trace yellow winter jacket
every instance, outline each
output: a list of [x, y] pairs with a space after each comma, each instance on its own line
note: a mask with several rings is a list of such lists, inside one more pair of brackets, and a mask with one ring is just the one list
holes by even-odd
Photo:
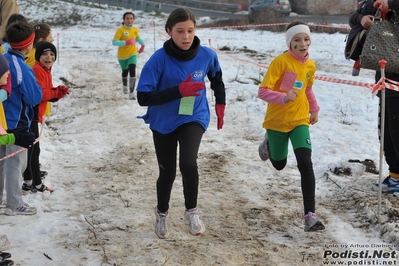
[[296, 74], [295, 82], [293, 87], [299, 95], [295, 100], [285, 104], [268, 103], [266, 114], [264, 118], [263, 126], [264, 128], [282, 132], [289, 132], [299, 125], [310, 125], [309, 110], [309, 102], [306, 93], [306, 88], [313, 85], [316, 68], [315, 62], [308, 58], [305, 62], [300, 62], [292, 56], [288, 51], [276, 57], [273, 61], [272, 61], [264, 78], [259, 88], [271, 88], [273, 91], [286, 92], [280, 89], [284, 76], [286, 72], [292, 72]]

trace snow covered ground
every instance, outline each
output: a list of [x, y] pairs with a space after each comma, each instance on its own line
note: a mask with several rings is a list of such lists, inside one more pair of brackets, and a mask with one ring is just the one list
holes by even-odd
[[[287, 167], [281, 171], [274, 170], [270, 163], [261, 161], [256, 151], [265, 133], [261, 126], [267, 105], [257, 98], [258, 85], [272, 59], [286, 49], [284, 34], [254, 29], [249, 30], [209, 28], [197, 29], [197, 35], [205, 46], [212, 45], [217, 51], [223, 71], [227, 97], [225, 124], [222, 130], [216, 130], [216, 115], [212, 112], [211, 124], [202, 141], [199, 156], [200, 185], [199, 204], [207, 231], [202, 237], [191, 237], [183, 216], [184, 209], [181, 178], [176, 179], [171, 201], [171, 236], [166, 240], [159, 240], [153, 231], [154, 219], [153, 209], [156, 203], [155, 183], [158, 173], [151, 133], [146, 124], [135, 117], [147, 111], [123, 94], [115, 47], [110, 44], [126, 10], [92, 8], [59, 1], [37, 1], [19, 0], [21, 11], [30, 21], [57, 22], [59, 26], [52, 27], [56, 45], [59, 49], [58, 58], [53, 70], [54, 84], [66, 84], [70, 89], [70, 95], [53, 106], [52, 115], [47, 119], [41, 140], [41, 164], [49, 173], [44, 182], [55, 190], [52, 194], [32, 194], [24, 197], [27, 203], [38, 208], [36, 216], [0, 216], [1, 233], [7, 234], [11, 244], [9, 250], [16, 265], [42, 266], [47, 265], [293, 265], [328, 265], [339, 261], [345, 265], [397, 265], [396, 252], [399, 248], [399, 198], [383, 194], [380, 216], [377, 212], [377, 193], [371, 190], [372, 184], [378, 181], [379, 174], [366, 171], [367, 159], [379, 166], [379, 145], [377, 131], [378, 100], [372, 97], [370, 88], [324, 81], [321, 77], [373, 83], [373, 71], [362, 70], [360, 77], [351, 77], [352, 62], [346, 61], [343, 55], [345, 34], [313, 33], [310, 54], [318, 67], [314, 90], [320, 106], [319, 122], [311, 127], [314, 166], [317, 184], [316, 211], [326, 227], [324, 232], [304, 233], [303, 214], [299, 174], [291, 147]], [[164, 24], [168, 14], [152, 14], [134, 11], [140, 32], [146, 43], [146, 50], [138, 59], [138, 75], [146, 61], [165, 41]], [[209, 101], [212, 111], [215, 103], [209, 88]], [[198, 18], [199, 26], [210, 18]], [[389, 174], [384, 164], [383, 176]], [[338, 174], [344, 169], [349, 175]]]

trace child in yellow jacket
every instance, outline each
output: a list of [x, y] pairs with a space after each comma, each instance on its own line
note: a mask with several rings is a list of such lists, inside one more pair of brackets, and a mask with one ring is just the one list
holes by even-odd
[[[129, 94], [129, 99], [135, 100], [134, 92], [136, 80], [136, 75], [137, 55], [143, 52], [145, 48], [145, 44], [143, 40], [140, 36], [138, 28], [133, 26], [135, 18], [134, 14], [131, 12], [125, 12], [123, 18], [122, 27], [118, 28], [115, 33], [112, 43], [114, 46], [118, 46], [118, 59], [120, 66], [122, 70], [122, 77], [123, 91], [125, 94]], [[141, 46], [139, 50], [137, 50], [136, 43], [139, 43]], [[128, 75], [130, 75], [129, 82], [129, 88], [128, 85]]]
[[319, 108], [312, 88], [316, 69], [316, 65], [309, 57], [308, 49], [311, 43], [310, 29], [304, 22], [294, 21], [287, 26], [286, 37], [287, 51], [277, 56], [271, 63], [258, 91], [258, 97], [268, 103], [263, 125], [266, 130], [266, 137], [264, 141], [259, 147], [259, 155], [263, 161], [269, 159], [275, 169], [281, 170], [286, 166], [288, 151], [288, 142], [291, 141], [297, 162], [297, 166], [301, 176], [301, 186], [303, 197], [305, 231], [314, 231], [323, 230], [324, 226], [318, 219], [315, 212], [315, 177], [311, 157], [312, 148], [310, 138], [309, 125], [317, 123]]

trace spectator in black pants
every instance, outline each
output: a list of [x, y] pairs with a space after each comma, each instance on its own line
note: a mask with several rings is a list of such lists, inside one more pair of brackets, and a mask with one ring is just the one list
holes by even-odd
[[[384, 141], [383, 145], [384, 149], [385, 160], [388, 166], [389, 174], [381, 184], [382, 192], [388, 193], [399, 192], [399, 92], [388, 89], [385, 89], [385, 114]], [[360, 24], [365, 28], [369, 28], [373, 23], [373, 17], [377, 10], [380, 9], [381, 13], [387, 12], [387, 18], [391, 19], [395, 18], [395, 12], [399, 15], [399, 3], [395, 3], [394, 1], [380, 0], [367, 0], [355, 11], [350, 14], [349, 21], [350, 26], [353, 27]], [[399, 73], [395, 73], [385, 72], [385, 77], [392, 80], [399, 81]], [[377, 83], [381, 77], [381, 72], [376, 70], [375, 79]], [[381, 92], [379, 91], [377, 95], [380, 101], [379, 106], [381, 111]], [[381, 113], [379, 110], [378, 117], [379, 128], [380, 130]], [[380, 184], [373, 184], [373, 189], [378, 190]], [[391, 9], [389, 12], [387, 8]]]

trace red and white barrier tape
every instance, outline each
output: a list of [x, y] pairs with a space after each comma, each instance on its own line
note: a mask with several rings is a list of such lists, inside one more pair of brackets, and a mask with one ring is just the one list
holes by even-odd
[[[0, 158], [0, 161], [6, 160], [7, 159], [27, 149], [22, 147], [20, 147], [22, 148], [18, 150], [7, 155], [2, 158]], [[43, 116], [43, 119], [40, 130], [39, 137], [34, 141], [33, 145], [37, 143], [39, 141], [43, 131], [45, 123], [45, 119]]]
[[333, 78], [321, 76], [315, 76], [316, 81], [317, 80], [329, 82], [341, 84], [352, 85], [361, 87], [370, 88], [371, 89], [374, 85], [375, 84], [369, 83], [360, 82], [349, 80], [340, 79], [336, 78]]
[[381, 78], [377, 83], [372, 86], [372, 95], [374, 96], [377, 92], [379, 90], [389, 89], [391, 90], [398, 91], [399, 93], [399, 82], [386, 78], [382, 77]]
[[[322, 76], [315, 76], [316, 81], [317, 80], [335, 83], [342, 84], [358, 86], [368, 88], [373, 88], [374, 84], [361, 82], [354, 81], [328, 77]], [[269, 67], [268, 66], [252, 62], [252, 61], [241, 59], [233, 55], [229, 54], [226, 53], [210, 45], [211, 41], [209, 38], [209, 40], [210, 48], [220, 53], [226, 54], [227, 55], [239, 61], [240, 61], [252, 64], [258, 66], [258, 67], [267, 69]]]
[[[244, 25], [230, 26], [226, 26], [206, 27], [197, 27], [197, 29], [228, 29], [247, 28], [266, 27], [280, 26], [284, 26], [290, 24], [288, 23], [271, 23], [269, 24], [250, 24]], [[350, 30], [350, 27], [348, 26], [331, 25], [323, 24], [319, 24], [309, 23], [308, 26], [319, 27], [332, 28], [345, 29]]]

